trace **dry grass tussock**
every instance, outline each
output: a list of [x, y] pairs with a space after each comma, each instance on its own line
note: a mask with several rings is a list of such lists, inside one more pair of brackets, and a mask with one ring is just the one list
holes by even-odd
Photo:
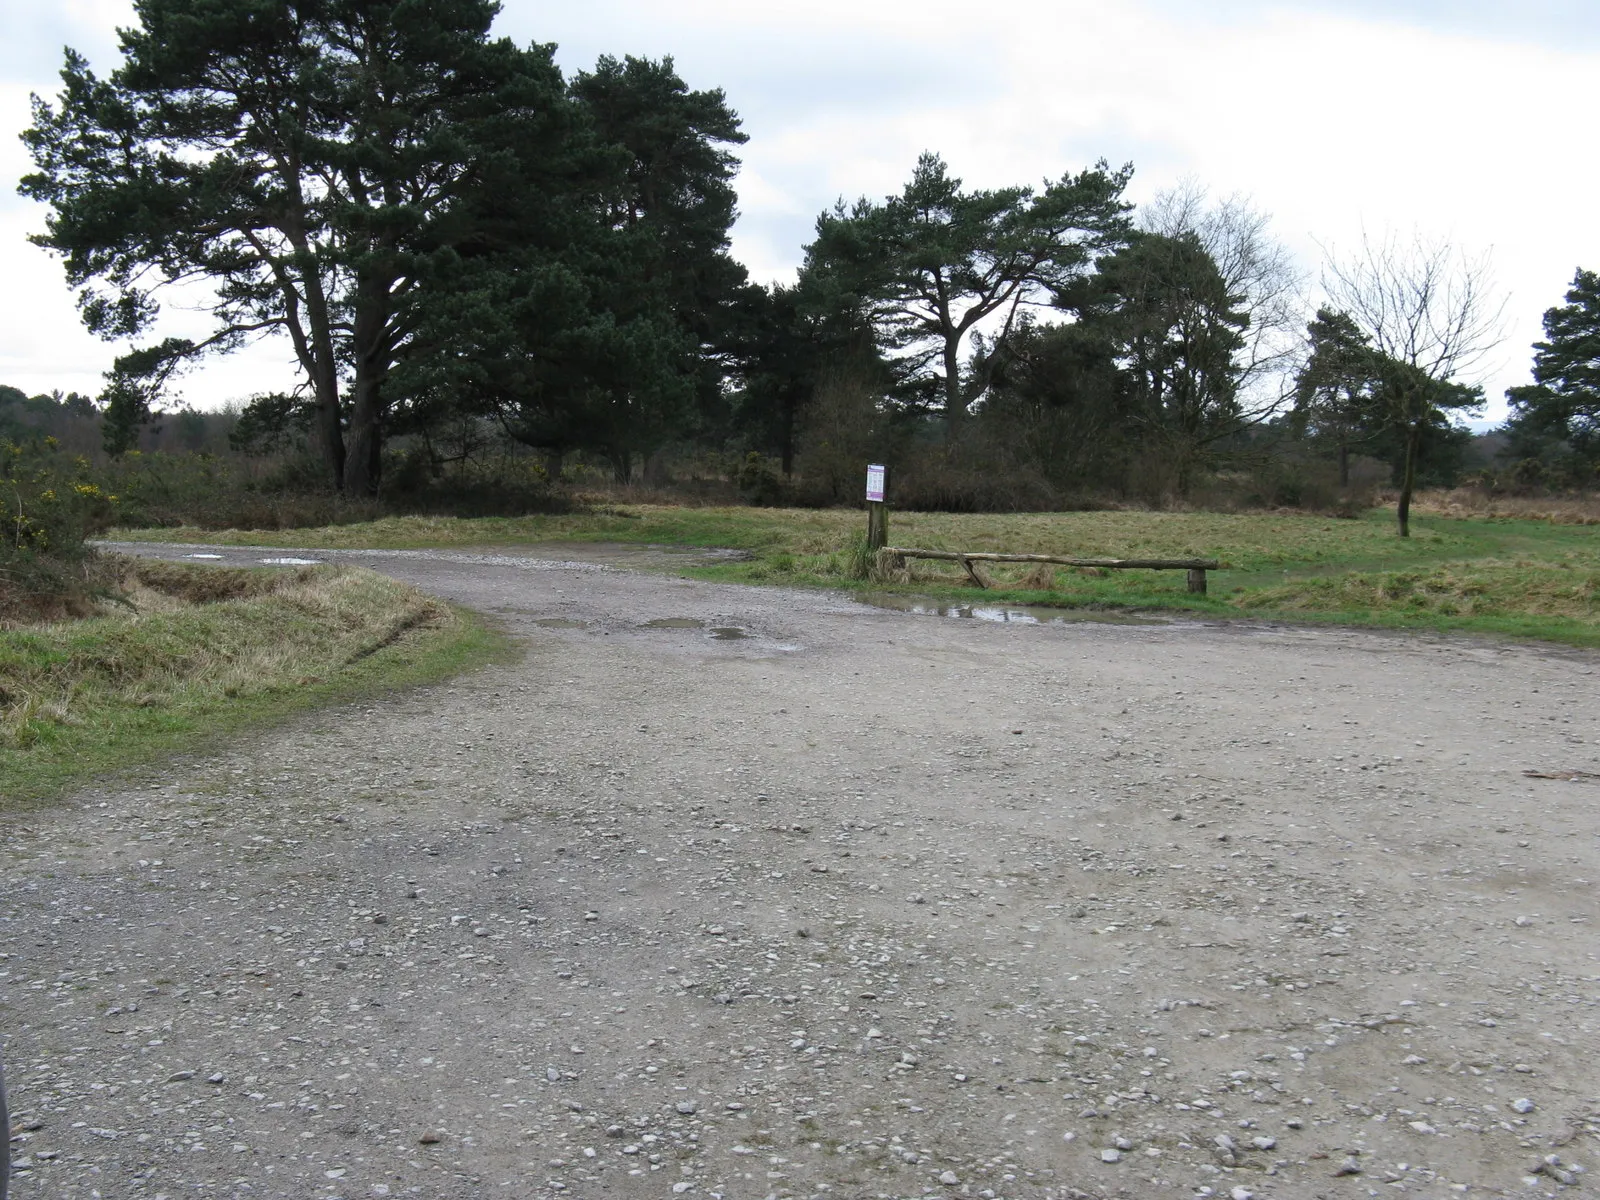
[[1495, 496], [1480, 488], [1459, 488], [1451, 490], [1436, 490], [1418, 493], [1413, 502], [1413, 512], [1462, 519], [1519, 520], [1541, 521], [1561, 525], [1600, 525], [1600, 496], [1548, 497]]
[[337, 672], [420, 630], [440, 628], [459, 620], [446, 604], [371, 572], [347, 568], [312, 568], [274, 573], [117, 560], [122, 599], [116, 607], [90, 618], [0, 629], [0, 751], [26, 749], [65, 729], [108, 720], [114, 713], [147, 709], [152, 716], [198, 711], [228, 699], [257, 696], [323, 682]]
[[106, 601], [117, 594], [119, 583], [117, 567], [99, 556], [89, 554], [71, 561], [42, 556], [6, 555], [0, 558], [0, 630], [43, 622], [73, 620], [95, 615]]
[[1024, 573], [1017, 586], [1026, 590], [1039, 591], [1052, 591], [1056, 586], [1056, 568], [1049, 564], [1035, 564]]
[[1600, 627], [1600, 570], [1591, 562], [1486, 561], [1463, 564], [1445, 564], [1427, 569], [1347, 574], [1296, 580], [1281, 585], [1251, 590], [1233, 600], [1237, 607], [1280, 611], [1397, 613], [1449, 617], [1556, 617]]

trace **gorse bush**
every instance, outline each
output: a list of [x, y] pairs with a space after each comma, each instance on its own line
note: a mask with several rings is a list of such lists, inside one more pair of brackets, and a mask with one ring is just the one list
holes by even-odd
[[66, 455], [53, 437], [36, 441], [0, 442], [0, 535], [5, 540], [0, 555], [7, 557], [48, 554], [63, 559], [81, 558], [86, 538], [111, 524], [118, 499], [91, 476], [91, 465], [85, 457]]
[[92, 609], [94, 599], [112, 594], [85, 540], [111, 523], [117, 508], [117, 498], [91, 476], [91, 465], [86, 458], [67, 454], [53, 438], [0, 441], [0, 624], [81, 615]]

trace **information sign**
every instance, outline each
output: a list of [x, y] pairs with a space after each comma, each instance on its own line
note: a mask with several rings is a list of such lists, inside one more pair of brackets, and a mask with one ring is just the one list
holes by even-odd
[[885, 501], [885, 491], [886, 469], [884, 465], [872, 464], [867, 467], [866, 499], [868, 502], [881, 503]]

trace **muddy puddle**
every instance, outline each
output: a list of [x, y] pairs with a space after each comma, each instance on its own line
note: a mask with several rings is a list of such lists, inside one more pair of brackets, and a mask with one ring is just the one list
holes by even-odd
[[727, 641], [748, 639], [754, 636], [750, 631], [742, 627], [728, 626], [718, 626], [707, 628], [707, 622], [699, 619], [683, 617], [670, 617], [653, 619], [644, 623], [640, 628], [656, 630], [704, 630], [710, 639]]
[[875, 607], [922, 615], [1028, 625], [1062, 625], [1087, 623], [1152, 626], [1167, 625], [1173, 623], [1160, 618], [1080, 609], [1063, 609], [1040, 606], [966, 605], [945, 604], [931, 598], [888, 593], [867, 593], [856, 597], [860, 602]]
[[536, 620], [534, 624], [539, 627], [549, 629], [582, 629], [587, 627], [587, 623], [581, 620], [569, 618], [545, 618]]

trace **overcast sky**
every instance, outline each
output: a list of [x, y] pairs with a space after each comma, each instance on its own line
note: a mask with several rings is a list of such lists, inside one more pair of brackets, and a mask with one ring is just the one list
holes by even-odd
[[[587, 0], [584, 4], [507, 0], [497, 30], [519, 41], [555, 42], [565, 70], [588, 68], [600, 54], [672, 55], [692, 88], [723, 87], [752, 139], [744, 148], [734, 252], [760, 281], [791, 279], [818, 212], [838, 198], [897, 192], [922, 149], [936, 150], [971, 187], [1036, 182], [1104, 159], [1135, 164], [1135, 201], [1190, 176], [1219, 194], [1247, 193], [1315, 279], [1323, 250], [1353, 248], [1365, 230], [1450, 239], [1472, 255], [1492, 249], [1497, 279], [1509, 298], [1506, 344], [1484, 380], [1497, 419], [1504, 388], [1525, 381], [1542, 311], [1560, 301], [1577, 265], [1600, 269], [1600, 157], [1594, 153], [1600, 54], [1600, 5], [1588, 0], [1026, 0], [988, 5], [930, 0], [653, 0]], [[25, 241], [44, 214], [5, 186], [0, 199], [0, 381], [34, 392], [57, 388], [95, 393], [116, 349], [83, 333], [57, 262]], [[116, 65], [114, 28], [133, 19], [124, 0], [59, 0], [51, 5], [4, 4], [0, 22], [0, 176], [13, 182], [30, 166], [15, 135], [29, 123], [29, 92], [55, 93], [63, 45], [75, 46], [105, 73]], [[202, 407], [289, 384], [287, 346], [270, 341], [186, 377], [183, 398]], [[195, 315], [173, 312], [168, 327], [198, 331]]]

